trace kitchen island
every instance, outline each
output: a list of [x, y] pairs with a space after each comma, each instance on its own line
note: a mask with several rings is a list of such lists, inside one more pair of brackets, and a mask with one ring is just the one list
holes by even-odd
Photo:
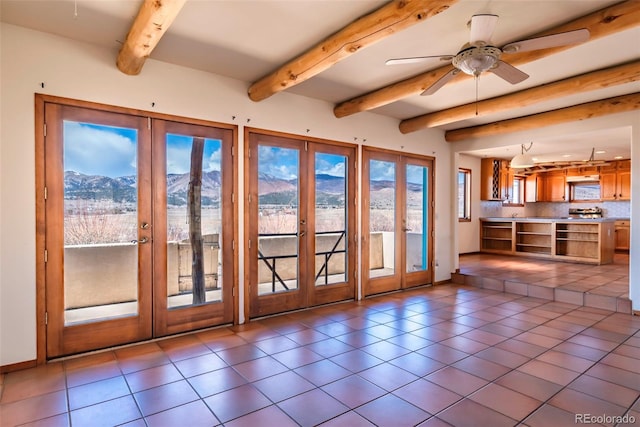
[[525, 217], [492, 217], [488, 218], [480, 218], [480, 251], [508, 255], [548, 258], [566, 262], [575, 262], [595, 264], [607, 264], [612, 262], [615, 250], [615, 219], [602, 218], [584, 219], [573, 218]]

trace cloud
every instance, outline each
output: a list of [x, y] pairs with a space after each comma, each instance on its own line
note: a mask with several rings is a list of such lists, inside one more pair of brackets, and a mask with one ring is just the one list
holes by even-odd
[[395, 173], [396, 175], [395, 163], [386, 161], [374, 160], [370, 160], [370, 179], [374, 181], [385, 181], [383, 180], [395, 181]]
[[64, 121], [64, 170], [69, 171], [74, 171], [89, 175], [99, 175], [113, 177], [126, 176], [135, 174], [137, 160], [137, 131], [133, 129], [127, 129], [103, 126], [98, 126], [69, 121]]
[[299, 151], [294, 149], [290, 149], [277, 147], [259, 146], [258, 155], [259, 173], [273, 176], [281, 179], [288, 180], [297, 178], [299, 161], [298, 159]]
[[339, 155], [335, 155], [327, 154], [321, 153], [323, 154], [317, 154], [315, 160], [315, 166], [316, 174], [324, 174], [332, 176], [344, 177], [346, 168], [345, 162], [346, 160], [345, 156]]

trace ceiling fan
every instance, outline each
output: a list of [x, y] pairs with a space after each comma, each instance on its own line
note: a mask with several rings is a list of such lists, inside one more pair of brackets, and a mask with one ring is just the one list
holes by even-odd
[[491, 45], [491, 38], [498, 21], [498, 16], [490, 14], [479, 14], [473, 15], [468, 24], [470, 28], [470, 42], [462, 46], [461, 50], [456, 55], [448, 55], [426, 56], [388, 59], [386, 65], [396, 65], [420, 62], [433, 58], [439, 58], [443, 61], [451, 62], [453, 66], [451, 70], [425, 90], [421, 95], [432, 95], [460, 72], [473, 76], [477, 79], [483, 72], [488, 71], [493, 73], [512, 84], [518, 84], [530, 76], [501, 59], [502, 54], [506, 54], [550, 48], [584, 42], [589, 39], [590, 33], [588, 29], [581, 29], [534, 38], [508, 43], [501, 48]]

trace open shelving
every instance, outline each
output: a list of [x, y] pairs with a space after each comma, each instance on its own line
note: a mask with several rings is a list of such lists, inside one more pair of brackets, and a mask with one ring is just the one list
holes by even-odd
[[544, 254], [551, 255], [552, 251], [552, 223], [547, 223], [518, 222], [516, 225], [516, 252], [522, 252]]
[[482, 224], [481, 249], [487, 251], [512, 251], [513, 233], [513, 223], [509, 221], [499, 222], [495, 222], [485, 222]]
[[562, 256], [589, 258], [597, 259], [600, 255], [599, 243], [600, 229], [599, 224], [571, 223], [558, 223], [556, 226], [556, 254]]
[[595, 264], [604, 264], [613, 262], [613, 256], [615, 249], [615, 227], [614, 221], [571, 221], [556, 219], [543, 219], [536, 221], [529, 219], [496, 219], [481, 219], [480, 235], [480, 251], [487, 252], [522, 256], [551, 258], [566, 261], [579, 262]]

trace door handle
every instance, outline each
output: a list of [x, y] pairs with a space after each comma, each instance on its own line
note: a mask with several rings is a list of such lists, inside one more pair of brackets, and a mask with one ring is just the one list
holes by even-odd
[[143, 229], [147, 229], [151, 226], [149, 225], [151, 224], [145, 222], [141, 223], [140, 228]]
[[143, 244], [148, 243], [149, 239], [146, 237], [142, 237], [141, 239], [137, 240], [131, 240], [131, 243], [134, 244]]

